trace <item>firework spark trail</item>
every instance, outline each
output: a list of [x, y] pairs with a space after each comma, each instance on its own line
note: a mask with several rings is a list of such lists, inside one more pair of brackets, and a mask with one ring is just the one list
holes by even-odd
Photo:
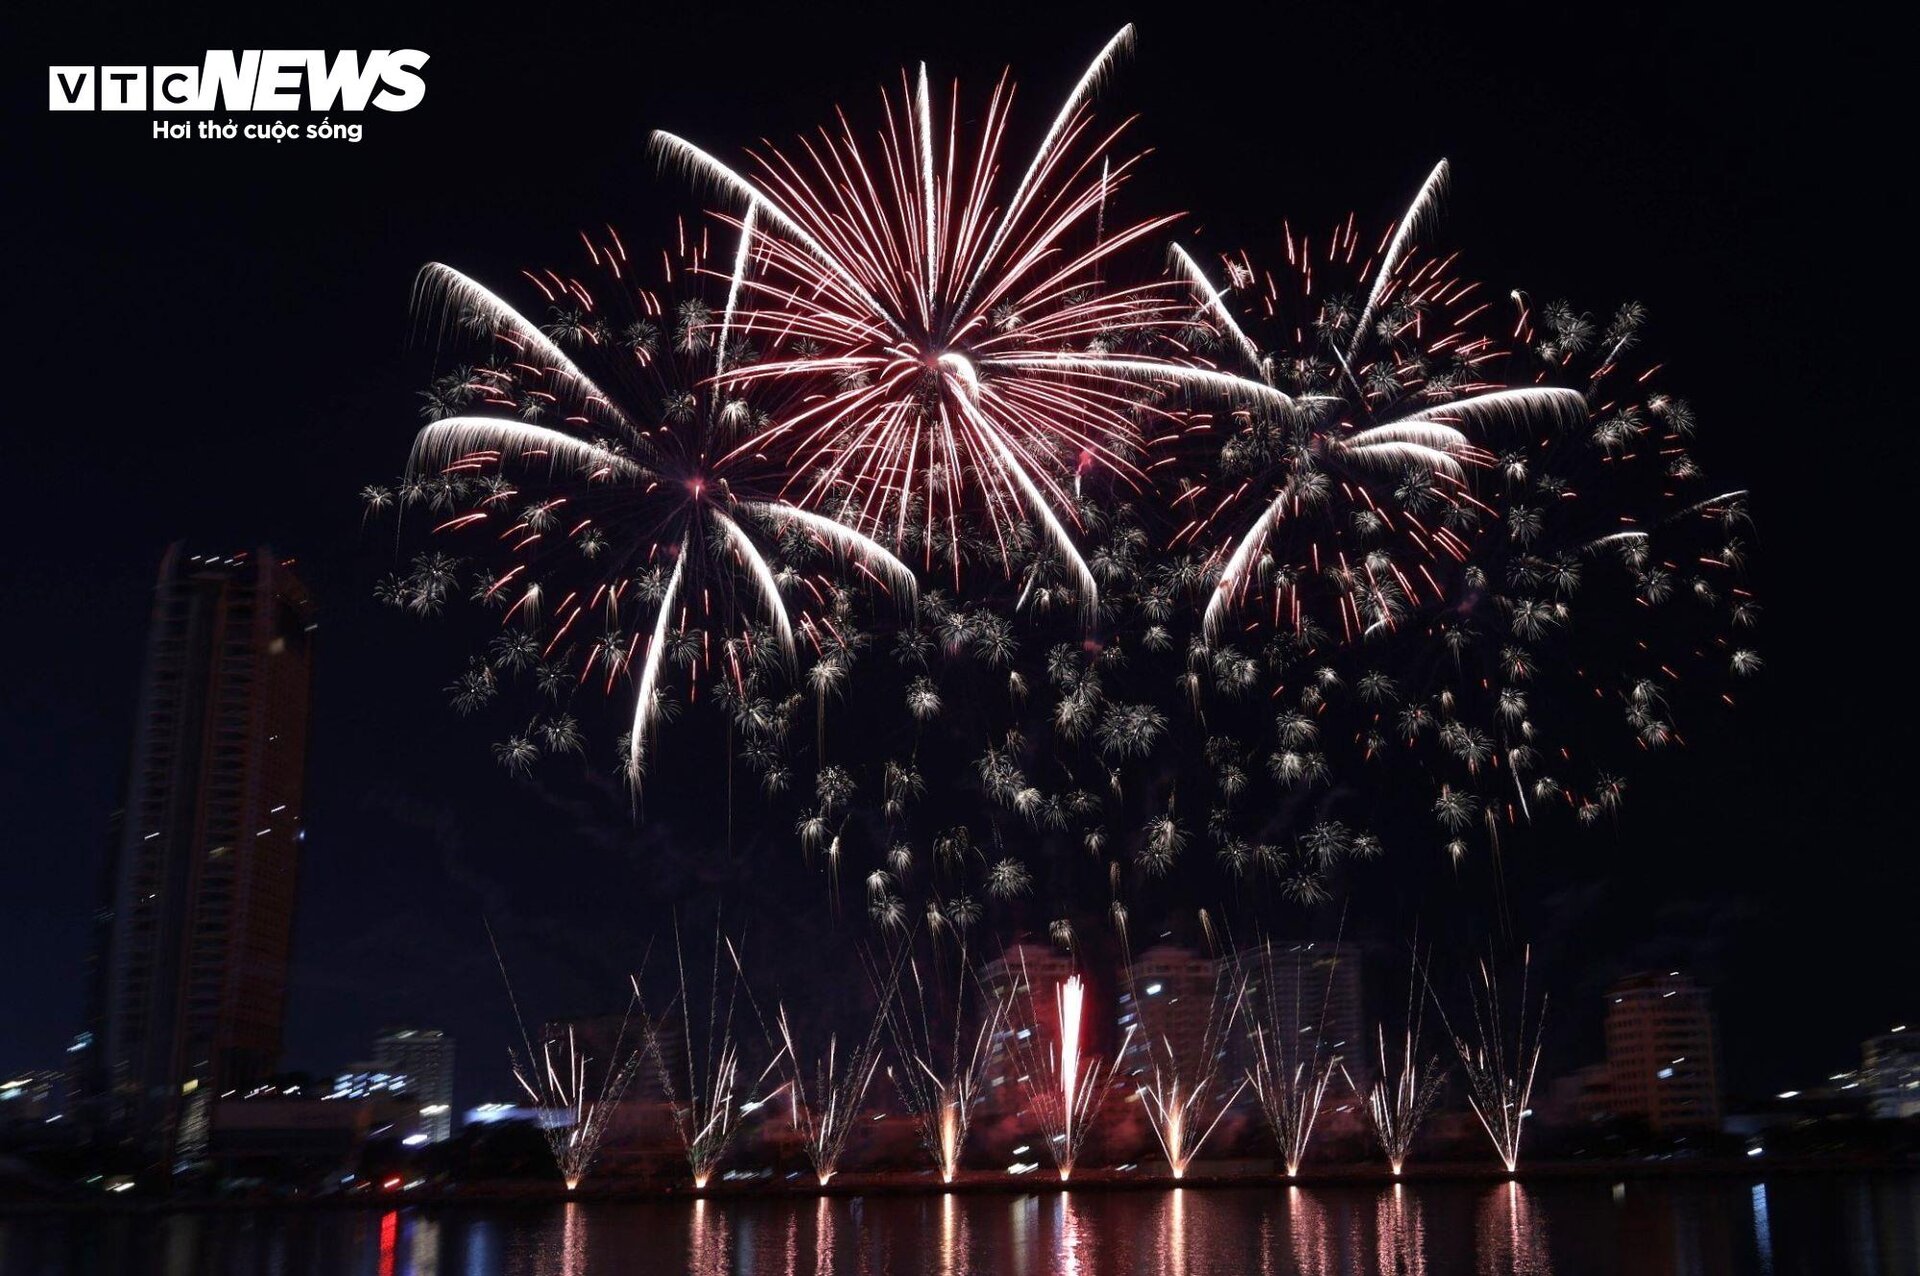
[[[1404, 1042], [1397, 1070], [1389, 1061], [1385, 1024], [1378, 1026], [1379, 1074], [1364, 1095], [1373, 1132], [1389, 1162], [1393, 1175], [1400, 1176], [1419, 1130], [1445, 1086], [1445, 1075], [1434, 1058], [1421, 1054], [1421, 1021], [1425, 1000], [1419, 992], [1426, 979], [1416, 955], [1410, 977]], [[1361, 1089], [1349, 1073], [1348, 1081], [1358, 1095]]]
[[618, 1104], [645, 1060], [643, 1044], [628, 1045], [628, 1029], [639, 1002], [630, 1001], [595, 1088], [589, 1080], [591, 1059], [580, 1052], [573, 1027], [568, 1026], [563, 1043], [550, 1037], [535, 1051], [490, 924], [487, 933], [505, 986], [523, 1051], [508, 1051], [513, 1075], [540, 1115], [540, 1128], [568, 1192], [573, 1191], [592, 1169]]
[[837, 1033], [829, 1036], [825, 1052], [813, 1060], [811, 1073], [798, 1048], [784, 1004], [775, 1010], [782, 1058], [787, 1064], [786, 1088], [793, 1127], [800, 1133], [804, 1150], [822, 1187], [833, 1178], [870, 1086], [883, 1058], [879, 1042], [889, 1020], [888, 1006], [897, 989], [881, 989], [882, 1002], [865, 1037], [852, 1049], [842, 1053]]
[[[1288, 1178], [1296, 1177], [1308, 1151], [1325, 1094], [1340, 1065], [1339, 1055], [1323, 1051], [1323, 1035], [1338, 957], [1330, 967], [1318, 1018], [1311, 1024], [1303, 1023], [1300, 971], [1291, 969], [1292, 1006], [1286, 1006], [1280, 986], [1280, 969], [1271, 939], [1262, 941], [1258, 949], [1256, 1019], [1250, 1038], [1255, 1056], [1247, 1076], [1281, 1152]], [[1302, 1038], [1311, 1038], [1311, 1048], [1303, 1048]]]
[[1184, 1057], [1168, 1036], [1145, 1022], [1147, 1001], [1136, 987], [1132, 1003], [1141, 1019], [1142, 1032], [1149, 1057], [1150, 1077], [1137, 1090], [1174, 1179], [1179, 1179], [1249, 1083], [1244, 1077], [1228, 1091], [1221, 1073], [1229, 1053], [1228, 1048], [1246, 1001], [1248, 978], [1232, 962], [1217, 962], [1206, 1024], [1197, 1047], [1197, 1057]]
[[1049, 1154], [1063, 1183], [1069, 1179], [1095, 1116], [1119, 1077], [1119, 1063], [1131, 1045], [1135, 1029], [1130, 1026], [1111, 1066], [1088, 1054], [1082, 1049], [1086, 988], [1079, 974], [1071, 975], [1053, 989], [1057, 1029], [1055, 1042], [1044, 1042], [1039, 1027], [1041, 1020], [1023, 955], [1018, 989], [1008, 995], [1010, 1002], [1024, 990], [1027, 1005], [1024, 1022], [1007, 1037], [1022, 1070], [1020, 1078], [1032, 1112], [1040, 1124]]
[[1509, 1174], [1517, 1171], [1525, 1120], [1531, 1113], [1531, 1097], [1539, 1062], [1547, 999], [1543, 992], [1537, 1012], [1531, 1011], [1529, 993], [1531, 953], [1529, 945], [1523, 959], [1518, 1013], [1509, 1035], [1506, 1011], [1495, 974], [1488, 959], [1479, 963], [1479, 982], [1471, 988], [1473, 1040], [1445, 1024], [1468, 1077], [1470, 1104]]
[[[946, 993], [944, 983], [936, 993], [933, 978], [922, 974], [919, 963], [909, 957], [906, 980], [899, 981], [900, 993], [889, 1001], [889, 1028], [902, 1064], [898, 1073], [889, 1072], [920, 1129], [921, 1138], [946, 1184], [954, 1182], [974, 1112], [987, 1088], [994, 1047], [1007, 1020], [1008, 1000], [983, 987], [969, 962], [965, 941], [960, 944], [950, 1004], [938, 1008], [931, 1003]], [[947, 1032], [939, 1034], [933, 1021], [943, 1009], [949, 1023]]]
[[1367, 334], [1371, 320], [1414, 238], [1435, 216], [1435, 207], [1447, 184], [1450, 169], [1444, 157], [1436, 164], [1396, 229], [1393, 239], [1378, 269], [1373, 287], [1354, 327], [1353, 336], [1342, 362], [1351, 380], [1351, 364]]
[[[677, 919], [674, 925], [677, 986], [675, 994], [659, 1015], [647, 1014], [640, 978], [633, 979], [634, 994], [647, 1035], [647, 1045], [696, 1189], [704, 1189], [734, 1138], [743, 1117], [764, 1105], [764, 1097], [740, 1097], [763, 1083], [774, 1067], [771, 1061], [743, 1092], [740, 1047], [734, 1036], [734, 1016], [740, 996], [747, 994], [739, 950], [716, 922], [712, 968], [706, 991], [704, 1020], [697, 1038], [685, 956]], [[723, 949], [728, 973], [723, 990]]]
[[1059, 1072], [1062, 1084], [1062, 1107], [1067, 1112], [1076, 1111], [1075, 1092], [1081, 1081], [1080, 1035], [1083, 1027], [1084, 985], [1079, 976], [1075, 974], [1062, 983], [1056, 991], [1058, 1017], [1060, 1025]]
[[997, 540], [1003, 565], [1022, 522], [1035, 519], [1077, 578], [1085, 615], [1093, 617], [1099, 588], [1079, 547], [1070, 485], [1089, 460], [1133, 484], [1144, 478], [1134, 459], [1145, 442], [1139, 423], [1163, 388], [1203, 386], [1270, 401], [1283, 397], [1262, 383], [1130, 348], [1180, 327], [1180, 304], [1163, 284], [1103, 289], [1100, 267], [1171, 222], [1163, 216], [1115, 230], [1103, 226], [1109, 196], [1128, 179], [1139, 156], [1112, 162], [1119, 133], [1093, 129], [1090, 95], [1130, 36], [1130, 27], [1111, 39], [1073, 91], [1011, 194], [997, 197], [1011, 92], [1004, 80], [990, 97], [977, 147], [961, 143], [957, 92], [943, 131], [924, 67], [888, 104], [878, 155], [865, 148], [850, 127], [803, 142], [800, 160], [768, 148], [754, 153], [751, 178], [678, 136], [656, 133], [656, 150], [743, 203], [761, 228], [737, 318], [740, 329], [778, 347], [731, 366], [719, 380], [730, 388], [777, 382], [810, 387], [811, 399], [743, 440], [738, 450], [785, 457], [795, 501], [919, 549], [928, 567], [945, 554], [959, 573], [963, 523], [981, 514]]

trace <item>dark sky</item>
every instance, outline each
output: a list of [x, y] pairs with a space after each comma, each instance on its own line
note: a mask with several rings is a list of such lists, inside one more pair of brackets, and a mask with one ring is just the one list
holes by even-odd
[[[356, 490], [403, 463], [427, 362], [408, 342], [408, 286], [421, 262], [439, 258], [490, 280], [569, 253], [575, 227], [612, 222], [642, 240], [699, 206], [645, 154], [647, 130], [667, 126], [724, 152], [764, 134], [791, 135], [920, 59], [977, 87], [1011, 63], [1033, 129], [1120, 20], [1137, 21], [1140, 42], [1110, 94], [1154, 145], [1145, 203], [1190, 210], [1217, 243], [1358, 211], [1374, 227], [1393, 217], [1439, 155], [1455, 166], [1444, 231], [1488, 282], [1605, 311], [1630, 296], [1653, 311], [1652, 343], [1701, 412], [1708, 469], [1754, 490], [1767, 671], [1733, 721], [1697, 731], [1690, 750], [1643, 770], [1617, 830], [1561, 836], [1514, 870], [1515, 931], [1548, 956], [1567, 1066], [1597, 1047], [1598, 989], [1624, 969], [1684, 963], [1714, 984], [1735, 1087], [1761, 1093], [1851, 1063], [1860, 1037], [1920, 1012], [1911, 908], [1920, 894], [1901, 766], [1910, 699], [1896, 647], [1911, 456], [1904, 333], [1907, 222], [1897, 219], [1890, 50], [1799, 16], [1791, 26], [1662, 9], [1285, 4], [1235, 16], [1206, 5], [1084, 13], [1042, 4], [856, 8], [625, 3], [410, 18], [397, 6], [229, 21], [64, 3], [42, 29], [9, 33], [4, 265], [17, 381], [5, 455], [11, 490], [0, 689], [0, 1069], [53, 1064], [79, 1021], [87, 920], [127, 739], [151, 574], [171, 538], [220, 551], [267, 542], [297, 558], [323, 612], [288, 1064], [322, 1071], [362, 1054], [376, 1025], [408, 1018], [445, 1024], [464, 1041], [463, 1099], [499, 1085], [508, 1022], [479, 919], [490, 915], [540, 1014], [606, 1002], [669, 902], [726, 902], [746, 919], [780, 901], [763, 845], [726, 859], [694, 833], [637, 827], [614, 792], [506, 782], [487, 755], [488, 735], [448, 713], [441, 688], [460, 664], [463, 638], [380, 608], [370, 590], [394, 559], [389, 538], [363, 532]], [[407, 115], [368, 114], [361, 144], [153, 142], [146, 115], [46, 113], [47, 63], [194, 63], [207, 47], [411, 47], [431, 52], [426, 103]], [[1465, 890], [1433, 908], [1485, 908]]]

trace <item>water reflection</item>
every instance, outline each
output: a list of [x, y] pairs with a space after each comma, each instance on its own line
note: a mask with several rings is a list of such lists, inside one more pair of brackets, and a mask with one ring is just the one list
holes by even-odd
[[809, 1198], [753, 1198], [354, 1210], [216, 1211], [175, 1215], [0, 1215], [0, 1276], [588, 1276], [834, 1276], [886, 1272], [909, 1276], [1139, 1272], [1184, 1276], [1267, 1272], [1285, 1276], [1428, 1276], [1475, 1271], [1510, 1276], [1753, 1276], [1818, 1271], [1847, 1276], [1920, 1276], [1920, 1179], [1810, 1176], [1768, 1180], [1630, 1181], [1617, 1196], [1606, 1181], [1518, 1183], [1431, 1182], [1383, 1186], [1309, 1186], [1110, 1191], [1077, 1186], [1070, 1192]]
[[467, 1255], [463, 1276], [488, 1276], [501, 1270], [500, 1245], [494, 1224], [487, 1219], [476, 1219], [468, 1226], [466, 1236]]
[[1055, 1258], [1058, 1270], [1066, 1276], [1076, 1276], [1099, 1271], [1093, 1250], [1094, 1233], [1087, 1225], [1084, 1207], [1074, 1193], [1063, 1190], [1056, 1195]]
[[834, 1221], [829, 1198], [822, 1196], [817, 1199], [815, 1214], [815, 1253], [813, 1270], [816, 1276], [831, 1276], [834, 1271]]
[[1164, 1251], [1159, 1269], [1174, 1276], [1188, 1276], [1186, 1201], [1187, 1194], [1184, 1189], [1175, 1187], [1168, 1195], [1166, 1208], [1162, 1213], [1159, 1238]]
[[1009, 1255], [1013, 1276], [1027, 1276], [1036, 1246], [1036, 1223], [1039, 1204], [1037, 1197], [1023, 1196], [1014, 1199], [1010, 1206], [1009, 1228], [1010, 1238]]
[[968, 1236], [961, 1204], [952, 1192], [943, 1192], [940, 1201], [940, 1236], [941, 1276], [962, 1276], [968, 1269], [966, 1258], [968, 1247]]
[[[728, 1268], [724, 1217], [716, 1217], [721, 1211], [702, 1196], [693, 1201], [689, 1214], [688, 1269], [692, 1276], [726, 1276]], [[790, 1265], [788, 1271], [798, 1270]]]
[[1396, 1183], [1381, 1194], [1376, 1204], [1376, 1246], [1379, 1270], [1383, 1276], [1424, 1276], [1427, 1270], [1425, 1253], [1426, 1241], [1419, 1200], [1401, 1183]]
[[1540, 1216], [1529, 1192], [1515, 1180], [1489, 1191], [1482, 1199], [1476, 1225], [1480, 1264], [1479, 1271], [1485, 1276], [1551, 1276], [1552, 1271], [1546, 1224]]
[[165, 1225], [165, 1271], [168, 1276], [191, 1276], [199, 1270], [199, 1255], [202, 1219], [197, 1215], [175, 1215], [168, 1218]]
[[1285, 1189], [1288, 1215], [1289, 1234], [1295, 1266], [1303, 1276], [1332, 1276], [1342, 1265], [1335, 1250], [1326, 1212], [1314, 1192], [1291, 1185]]
[[1755, 1245], [1761, 1276], [1773, 1276], [1774, 1271], [1772, 1238], [1766, 1187], [1765, 1183], [1756, 1183], [1750, 1193]]

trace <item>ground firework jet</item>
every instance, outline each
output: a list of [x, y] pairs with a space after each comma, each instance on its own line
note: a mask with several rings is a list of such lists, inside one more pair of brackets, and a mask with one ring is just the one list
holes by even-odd
[[1063, 1182], [1069, 1179], [1094, 1117], [1105, 1100], [1118, 1075], [1118, 1060], [1124, 1057], [1133, 1035], [1131, 1028], [1110, 1066], [1086, 1052], [1087, 985], [1078, 973], [1067, 976], [1052, 989], [1055, 1027], [1050, 1035], [1044, 1029], [1046, 1016], [1040, 1015], [1023, 957], [1020, 965], [1008, 1040], [1018, 1064], [1029, 1109], [1040, 1127], [1048, 1152]]

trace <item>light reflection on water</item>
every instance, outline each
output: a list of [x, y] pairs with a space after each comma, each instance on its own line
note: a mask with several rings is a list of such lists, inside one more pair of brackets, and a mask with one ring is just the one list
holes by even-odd
[[1549, 1255], [1550, 1246], [1548, 1225], [1535, 1206], [1531, 1193], [1517, 1181], [1510, 1181], [1487, 1192], [1481, 1200], [1477, 1223], [1478, 1272], [1485, 1276], [1551, 1276], [1553, 1268]]
[[1424, 1229], [1418, 1198], [1401, 1183], [1396, 1183], [1378, 1197], [1375, 1213], [1375, 1251], [1381, 1276], [1427, 1276]]
[[1459, 1271], [1519, 1276], [1692, 1276], [1758, 1276], [1813, 1271], [1844, 1276], [1920, 1276], [1920, 1176], [1652, 1182], [1419, 1183], [1382, 1186], [1137, 1189], [1005, 1194], [738, 1199], [385, 1210], [322, 1209], [275, 1213], [0, 1216], [0, 1276], [634, 1276], [662, 1272], [717, 1276], [837, 1276], [889, 1272], [943, 1276], [987, 1272], [1029, 1276], [1116, 1273], [1435, 1276]]

